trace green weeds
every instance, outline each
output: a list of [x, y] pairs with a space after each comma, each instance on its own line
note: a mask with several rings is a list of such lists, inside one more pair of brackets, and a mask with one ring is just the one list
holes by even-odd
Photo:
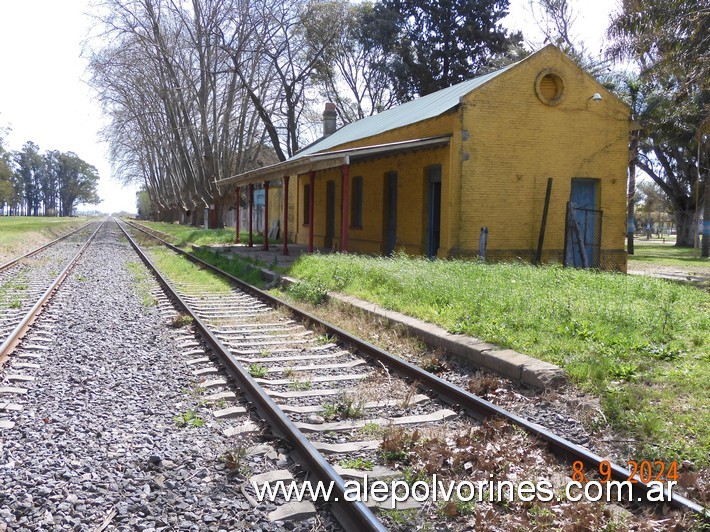
[[268, 372], [268, 368], [262, 364], [256, 363], [251, 363], [247, 369], [250, 375], [255, 378], [262, 378], [266, 376]]
[[323, 304], [327, 299], [327, 287], [322, 283], [305, 280], [301, 282], [292, 284], [288, 289], [288, 292], [295, 300], [305, 302], [315, 305]]
[[171, 325], [174, 328], [181, 328], [189, 325], [193, 323], [194, 319], [189, 315], [182, 313], [180, 313], [172, 320]]
[[[651, 278], [569, 269], [557, 266], [535, 267], [522, 263], [488, 264], [459, 260], [430, 260], [402, 256], [379, 258], [350, 255], [303, 255], [289, 273], [306, 282], [289, 290], [303, 291], [302, 300], [320, 300], [326, 291], [341, 291], [444, 327], [450, 331], [468, 335], [563, 366], [578, 386], [601, 397], [605, 415], [614, 426], [636, 440], [633, 459], [694, 460], [700, 465], [708, 465], [709, 458], [702, 450], [710, 447], [710, 397], [705, 391], [710, 378], [710, 354], [710, 294], [697, 289]], [[437, 360], [431, 360], [431, 371], [441, 370]]]
[[173, 419], [176, 424], [181, 427], [188, 427], [195, 428], [203, 426], [205, 423], [204, 419], [203, 419], [197, 415], [196, 411], [192, 410], [189, 410], [181, 414], [174, 416]]
[[192, 255], [254, 286], [262, 288], [266, 285], [262, 278], [260, 268], [252, 261], [236, 256], [230, 259], [222, 255], [206, 250], [194, 250]]
[[327, 420], [332, 420], [336, 418], [345, 419], [358, 419], [363, 417], [365, 412], [364, 403], [361, 401], [350, 397], [344, 396], [333, 403], [325, 403], [323, 406], [322, 415]]
[[[157, 302], [151, 293], [151, 284], [149, 280], [149, 273], [143, 264], [138, 262], [127, 262], [126, 267], [131, 275], [136, 292], [142, 303], [146, 307], [157, 305]], [[87, 279], [82, 276], [77, 279], [82, 282]]]
[[302, 380], [296, 379], [289, 382], [288, 387], [289, 391], [304, 391], [312, 389], [312, 382], [309, 380]]
[[374, 461], [364, 459], [360, 457], [355, 458], [339, 460], [339, 465], [344, 468], [351, 469], [355, 469], [360, 470], [369, 471], [373, 470], [374, 466]]

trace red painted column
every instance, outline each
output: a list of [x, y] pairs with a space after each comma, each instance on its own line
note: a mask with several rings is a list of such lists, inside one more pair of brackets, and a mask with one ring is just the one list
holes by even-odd
[[313, 254], [314, 246], [314, 199], [315, 177], [315, 171], [311, 171], [310, 174], [309, 201], [309, 233], [308, 252]]
[[283, 177], [284, 202], [283, 207], [283, 215], [282, 234], [283, 244], [282, 255], [289, 255], [287, 242], [288, 234], [288, 198], [289, 176], [287, 175]]
[[248, 247], [253, 247], [253, 213], [254, 191], [254, 185], [250, 183], [248, 186], [249, 206], [249, 234]]
[[235, 243], [240, 243], [240, 197], [239, 199], [240, 193], [240, 187], [238, 186], [236, 187], [235, 196]]
[[263, 232], [264, 239], [263, 250], [268, 252], [269, 248], [268, 236], [269, 228], [269, 218], [268, 214], [269, 202], [269, 183], [267, 180], [264, 184], [264, 192], [265, 196], [264, 205], [264, 234]]
[[349, 180], [349, 164], [345, 164], [341, 166], [342, 188], [341, 224], [341, 253], [347, 253], [348, 243], [349, 206], [349, 193], [350, 189]]

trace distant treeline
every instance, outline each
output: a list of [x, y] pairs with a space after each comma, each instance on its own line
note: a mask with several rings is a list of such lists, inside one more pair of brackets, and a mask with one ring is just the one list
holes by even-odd
[[78, 203], [96, 204], [100, 201], [96, 190], [99, 178], [97, 169], [72, 152], [61, 152], [54, 150], [41, 153], [38, 146], [32, 142], [27, 142], [20, 151], [6, 151], [2, 145], [2, 139], [0, 135], [0, 215], [58, 216], [72, 216]]

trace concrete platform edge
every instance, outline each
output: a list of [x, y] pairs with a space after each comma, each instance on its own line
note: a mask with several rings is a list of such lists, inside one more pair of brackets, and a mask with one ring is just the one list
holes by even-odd
[[[410, 334], [420, 339], [428, 346], [441, 349], [465, 362], [470, 363], [477, 367], [493, 371], [522, 385], [536, 389], [552, 389], [560, 387], [568, 382], [567, 374], [558, 366], [509, 349], [503, 349], [470, 336], [450, 333], [441, 327], [354, 297], [338, 293], [328, 293], [329, 298], [360, 309], [372, 315], [385, 319], [392, 324], [403, 326]], [[281, 284], [286, 286], [299, 282], [291, 277], [281, 276]], [[277, 274], [270, 272], [268, 280], [273, 280]]]

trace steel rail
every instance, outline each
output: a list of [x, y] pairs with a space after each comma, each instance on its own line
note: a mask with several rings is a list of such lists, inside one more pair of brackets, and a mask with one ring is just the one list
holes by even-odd
[[[575, 461], [581, 461], [587, 470], [598, 471], [602, 462], [610, 462], [602, 457], [549, 431], [541, 426], [493, 404], [486, 400], [473, 394], [367, 342], [341, 329], [239, 279], [232, 275], [188, 253], [143, 229], [139, 224], [128, 222], [134, 227], [194, 262], [232, 281], [245, 291], [273, 305], [285, 308], [298, 319], [316, 324], [325, 329], [328, 334], [335, 336], [367, 355], [394, 369], [402, 375], [420, 383], [421, 387], [433, 390], [445, 401], [451, 404], [460, 406], [476, 419], [482, 420], [494, 417], [502, 418], [515, 424], [544, 441], [555, 455], [571, 464]], [[691, 511], [700, 515], [706, 520], [710, 520], [710, 510], [687, 498], [663, 489], [664, 500], [677, 508]], [[653, 505], [644, 496], [650, 492], [658, 492], [656, 488], [644, 482], [636, 474], [632, 483], [633, 500]], [[631, 471], [617, 464], [610, 463], [612, 479], [621, 482], [632, 479]]]
[[173, 286], [159, 271], [121, 224], [117, 223], [141, 259], [154, 274], [165, 290], [192, 319], [194, 325], [201, 335], [209, 344], [227, 371], [259, 413], [270, 425], [276, 434], [290, 443], [293, 447], [297, 459], [307, 472], [326, 485], [332, 486], [335, 497], [330, 500], [330, 509], [337, 520], [347, 530], [370, 531], [386, 531], [384, 526], [362, 501], [347, 501], [345, 482], [321, 454], [243, 367], [232, 353], [212, 332], [209, 328], [194, 312]]
[[67, 238], [80, 231], [95, 222], [89, 222], [76, 229], [69, 232], [64, 235], [57, 238], [56, 239], [41, 246], [3, 264], [0, 264], [0, 272], [10, 267], [18, 262], [35, 254], [53, 245], [58, 242]]
[[[28, 329], [40, 314], [43, 308], [55, 292], [64, 281], [69, 273], [103, 225], [105, 221], [101, 221], [101, 223], [66, 266], [28, 312], [22, 320], [11, 332], [5, 340], [0, 346], [0, 368], [9, 356], [20, 342]], [[79, 229], [87, 228], [88, 224]]]

